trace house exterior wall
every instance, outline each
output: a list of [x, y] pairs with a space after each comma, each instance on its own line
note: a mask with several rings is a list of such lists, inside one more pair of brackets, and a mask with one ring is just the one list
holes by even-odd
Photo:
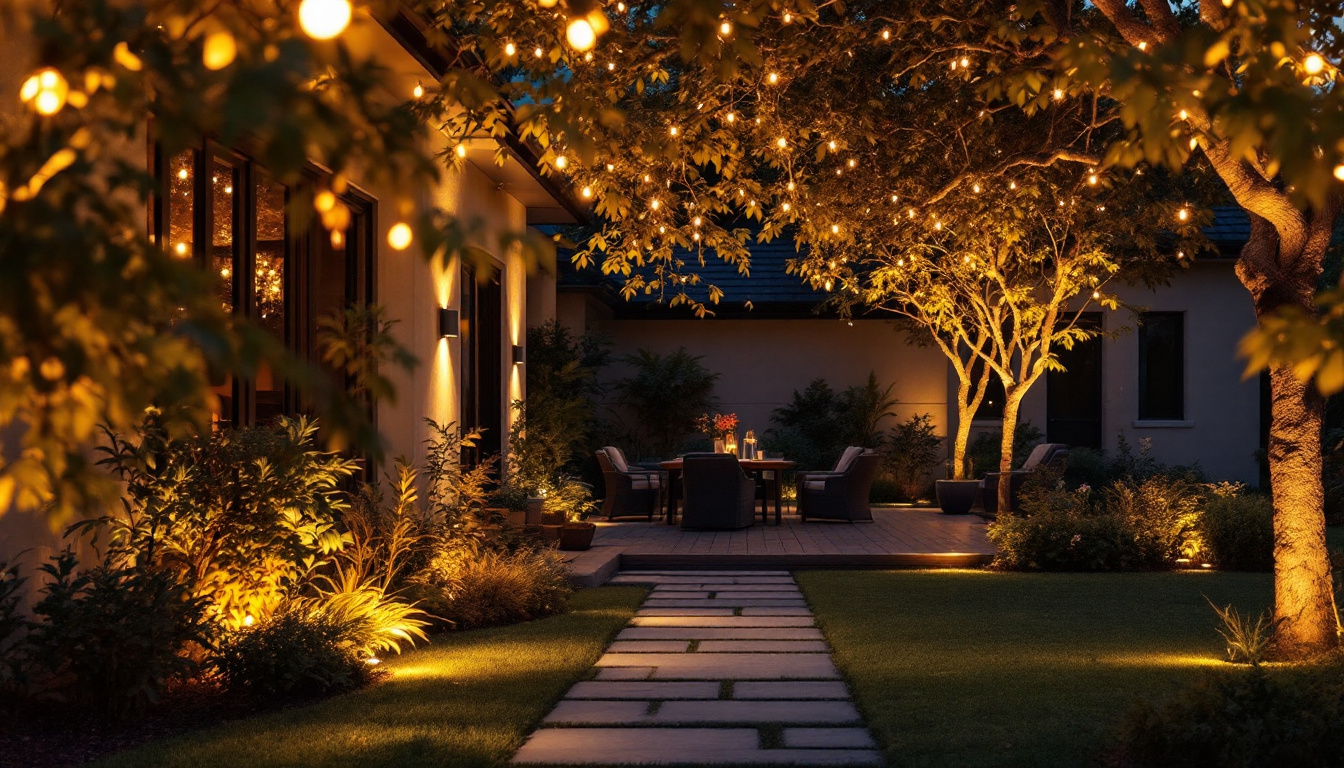
[[[1237, 342], [1255, 322], [1251, 302], [1228, 261], [1197, 262], [1160, 288], [1122, 287], [1117, 291], [1132, 308], [1103, 312], [1103, 329], [1116, 337], [1102, 339], [1102, 446], [1114, 451], [1120, 433], [1136, 448], [1140, 439], [1151, 439], [1152, 455], [1167, 464], [1198, 464], [1211, 479], [1257, 483], [1259, 474], [1255, 453], [1259, 444], [1259, 389], [1256, 379], [1242, 380], [1243, 362], [1236, 357]], [[742, 430], [753, 429], [759, 434], [771, 426], [769, 415], [815, 378], [822, 377], [836, 390], [863, 383], [871, 370], [883, 386], [894, 381], [898, 419], [929, 412], [941, 436], [956, 428], [955, 377], [938, 349], [910, 345], [888, 321], [856, 320], [852, 326], [837, 320], [616, 319], [588, 293], [560, 293], [555, 312], [560, 322], [575, 331], [596, 330], [613, 338], [616, 358], [642, 348], [665, 353], [683, 346], [721, 376], [716, 389], [720, 412], [737, 412]], [[1178, 423], [1138, 421], [1138, 340], [1135, 311], [1179, 311], [1185, 314], [1185, 419]], [[1042, 377], [1025, 398], [1019, 417], [1046, 431], [1048, 382]], [[971, 434], [998, 429], [998, 421], [976, 421]], [[611, 381], [628, 373], [619, 363], [606, 372]]]
[[[458, 339], [439, 337], [437, 308], [460, 306], [460, 263], [455, 259], [445, 265], [423, 258], [414, 246], [405, 252], [394, 251], [386, 242], [386, 232], [395, 222], [411, 219], [416, 208], [430, 203], [467, 219], [477, 219], [485, 225], [473, 245], [489, 253], [500, 273], [504, 305], [502, 313], [501, 411], [506, 417], [503, 445], [507, 452], [507, 427], [513, 415], [508, 403], [524, 397], [522, 370], [511, 363], [510, 345], [526, 345], [527, 276], [518, 247], [501, 252], [497, 235], [505, 231], [521, 231], [526, 225], [525, 206], [468, 163], [460, 172], [448, 170], [426, 200], [409, 200], [402, 191], [363, 184], [359, 174], [351, 174], [350, 183], [374, 198], [374, 262], [377, 268], [375, 302], [387, 309], [388, 318], [396, 321], [392, 333], [420, 362], [412, 371], [389, 370], [397, 392], [395, 401], [378, 402], [376, 419], [390, 458], [403, 456], [417, 462], [423, 459], [429, 433], [425, 417], [443, 423], [457, 421], [460, 411], [460, 344]], [[402, 92], [389, 94], [389, 98], [407, 98], [417, 82], [433, 82], [433, 77], [382, 28], [366, 20], [351, 27], [347, 40], [355, 54], [375, 57], [395, 74], [394, 85]], [[20, 555], [26, 564], [41, 562], [64, 543], [37, 514], [0, 509], [0, 562], [11, 561]], [[30, 60], [21, 41], [4, 41], [12, 55], [0, 58], [0, 92], [17, 93]], [[140, 162], [147, 158], [146, 138], [126, 150]], [[0, 99], [0, 112], [21, 109], [17, 99]], [[445, 141], [434, 131], [434, 142]]]

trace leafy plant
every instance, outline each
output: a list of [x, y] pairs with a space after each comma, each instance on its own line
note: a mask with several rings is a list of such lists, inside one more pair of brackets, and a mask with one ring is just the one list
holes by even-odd
[[629, 413], [636, 423], [635, 434], [642, 448], [662, 457], [671, 456], [687, 437], [695, 432], [696, 416], [713, 407], [713, 391], [720, 374], [711, 372], [703, 365], [701, 356], [692, 355], [683, 347], [671, 353], [663, 354], [641, 349], [620, 359], [635, 370], [633, 374], [616, 382], [618, 401]]
[[1199, 522], [1198, 530], [1203, 542], [1207, 559], [1223, 570], [1269, 571], [1273, 565], [1273, 503], [1268, 497], [1257, 494], [1245, 494], [1238, 489], [1228, 493], [1213, 493], [1206, 501]]
[[769, 450], [780, 452], [798, 462], [800, 468], [817, 470], [831, 467], [845, 446], [844, 438], [837, 426], [837, 395], [824, 378], [816, 378], [801, 391], [794, 390], [791, 402], [774, 410], [771, 419], [774, 426], [764, 434], [765, 445]]
[[252, 626], [235, 631], [224, 642], [212, 661], [224, 687], [236, 693], [267, 698], [316, 696], [353, 689], [368, 683], [374, 670], [346, 638], [345, 628], [325, 612], [312, 612], [303, 604], [284, 603], [271, 615]]
[[461, 430], [454, 423], [440, 424], [430, 419], [424, 419], [433, 432], [427, 442], [424, 475], [426, 487], [426, 514], [442, 526], [445, 537], [479, 541], [483, 535], [482, 527], [493, 522], [485, 512], [485, 505], [494, 482], [497, 457], [487, 457], [472, 467], [464, 470], [460, 461], [461, 451], [465, 448], [473, 448], [480, 436], [478, 432]]
[[886, 431], [882, 429], [882, 420], [896, 417], [893, 409], [899, 401], [893, 394], [895, 382], [881, 388], [874, 371], [870, 372], [865, 384], [852, 386], [841, 392], [836, 401], [837, 426], [848, 444], [873, 449], [882, 449], [887, 438]]
[[348, 507], [341, 485], [357, 471], [357, 462], [314, 448], [317, 424], [307, 419], [280, 418], [275, 426], [220, 430], [204, 436], [170, 440], [157, 411], [151, 410], [137, 435], [132, 439], [108, 431], [101, 464], [126, 484], [122, 513], [91, 520], [76, 527], [97, 537], [106, 536], [112, 551], [142, 564], [169, 570], [178, 582], [190, 585], [193, 595], [207, 598], [214, 613], [234, 627], [241, 626], [247, 616], [264, 617], [319, 564], [320, 559], [340, 549], [349, 539], [338, 527], [338, 517]]
[[18, 683], [24, 674], [24, 642], [29, 626], [28, 619], [20, 608], [22, 589], [27, 580], [20, 575], [19, 567], [0, 562], [0, 693]]
[[[971, 443], [968, 453], [968, 457], [974, 468], [974, 477], [981, 478], [988, 472], [999, 471], [1002, 434], [999, 429], [978, 433]], [[1025, 462], [1034, 446], [1044, 438], [1044, 434], [1028, 420], [1018, 423], [1014, 431], [1013, 450], [1013, 468], [1018, 469]]]
[[1197, 524], [1201, 510], [1202, 497], [1197, 487], [1182, 478], [1156, 475], [1139, 482], [1134, 480], [1118, 481], [1105, 490], [1105, 504], [1109, 513], [1119, 516], [1130, 527], [1140, 547], [1154, 565], [1182, 558], [1194, 559], [1199, 555], [1202, 543], [1198, 533]]
[[1272, 643], [1274, 630], [1278, 622], [1273, 616], [1272, 610], [1260, 614], [1252, 624], [1250, 615], [1242, 615], [1230, 604], [1221, 608], [1209, 601], [1210, 605], [1217, 614], [1223, 626], [1217, 629], [1226, 642], [1226, 651], [1230, 662], [1235, 663], [1257, 665], [1261, 662]]
[[883, 464], [885, 469], [898, 485], [904, 497], [910, 501], [925, 497], [929, 488], [932, 468], [936, 465], [941, 449], [942, 441], [937, 434], [929, 414], [919, 414], [896, 426], [889, 438]]
[[545, 496], [543, 504], [543, 512], [568, 522], [579, 521], [596, 512], [597, 506], [593, 499], [592, 489], [585, 484], [571, 480], [563, 480], [557, 489]]
[[35, 619], [25, 641], [37, 689], [74, 703], [94, 706], [110, 714], [123, 717], [134, 714], [156, 700], [169, 680], [191, 676], [199, 669], [193, 655], [184, 652], [192, 645], [210, 648], [216, 626], [207, 620], [208, 600], [178, 581], [178, 573], [149, 564], [124, 567], [108, 562], [80, 571], [76, 556], [68, 548], [39, 568], [49, 579], [33, 609]]

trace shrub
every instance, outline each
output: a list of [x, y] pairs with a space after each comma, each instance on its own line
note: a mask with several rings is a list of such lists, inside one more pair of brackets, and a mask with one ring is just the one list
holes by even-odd
[[233, 693], [261, 697], [306, 697], [348, 690], [364, 685], [371, 679], [372, 668], [346, 638], [344, 628], [332, 617], [321, 612], [312, 612], [302, 603], [285, 603], [276, 612], [252, 626], [233, 632], [215, 656], [214, 663], [223, 684]]
[[1183, 480], [1157, 477], [1142, 481], [1118, 481], [1099, 494], [1084, 486], [1068, 490], [1061, 480], [1049, 481], [1059, 475], [1045, 471], [1023, 490], [1022, 516], [1003, 515], [988, 527], [988, 535], [1000, 550], [994, 561], [995, 567], [1015, 570], [1096, 571], [1137, 570], [1167, 567], [1179, 557], [1195, 555], [1200, 543], [1195, 528], [1200, 499], [1195, 487]]
[[696, 416], [713, 407], [713, 393], [719, 374], [711, 372], [703, 365], [701, 356], [692, 355], [683, 347], [665, 355], [641, 349], [635, 354], [626, 356], [621, 360], [635, 370], [632, 375], [616, 382], [619, 403], [635, 416], [641, 457], [646, 450], [659, 457], [671, 456], [686, 438], [694, 433]]
[[583, 483], [566, 479], [561, 479], [557, 488], [546, 496], [543, 503], [543, 513], [568, 522], [578, 521], [586, 518], [596, 511], [597, 506], [593, 500], [592, 488]]
[[1344, 728], [1338, 727], [1344, 716], [1344, 671], [1337, 662], [1330, 665], [1270, 672], [1261, 668], [1208, 674], [1168, 699], [1157, 703], [1145, 702], [1136, 705], [1124, 716], [1120, 729], [1120, 752], [1125, 764], [1143, 768], [1251, 768], [1261, 766], [1280, 768], [1303, 768], [1344, 764]]
[[193, 675], [199, 667], [185, 651], [190, 644], [210, 646], [213, 626], [206, 620], [208, 602], [195, 595], [169, 571], [150, 567], [123, 568], [109, 562], [77, 572], [77, 558], [68, 548], [40, 568], [50, 578], [33, 610], [35, 618], [25, 642], [35, 689], [73, 703], [90, 705], [116, 716], [132, 715], [156, 700], [169, 680]]
[[435, 556], [426, 570], [416, 576], [412, 594], [427, 612], [459, 629], [466, 629], [515, 623], [564, 612], [571, 589], [563, 559], [553, 552], [523, 548], [509, 554], [476, 547], [457, 547], [443, 550]]
[[884, 467], [897, 485], [904, 500], [915, 500], [928, 497], [928, 492], [931, 481], [931, 472], [938, 459], [942, 441], [936, 433], [929, 414], [919, 414], [899, 424], [892, 432], [884, 459]]
[[1230, 570], [1263, 571], [1271, 570], [1273, 566], [1273, 508], [1271, 498], [1261, 495], [1215, 495], [1207, 500], [1199, 527], [1208, 560], [1221, 568]]
[[19, 567], [0, 562], [0, 694], [18, 684], [23, 676], [24, 640], [30, 624], [20, 608], [21, 590], [26, 579], [20, 576]]
[[[1002, 431], [994, 430], [977, 434], [968, 447], [967, 454], [974, 469], [974, 477], [983, 478], [985, 473], [999, 471], [1000, 464]], [[1017, 424], [1014, 434], [1012, 467], [1016, 469], [1021, 467], [1030, 454], [1032, 449], [1044, 438], [1044, 434], [1029, 421], [1022, 421]]]

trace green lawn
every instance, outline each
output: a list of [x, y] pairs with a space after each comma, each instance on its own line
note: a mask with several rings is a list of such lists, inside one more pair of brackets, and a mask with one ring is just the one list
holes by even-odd
[[576, 593], [568, 614], [519, 625], [440, 636], [433, 644], [387, 660], [386, 667], [394, 672], [392, 679], [365, 690], [318, 703], [233, 722], [119, 754], [99, 765], [150, 768], [158, 766], [250, 768], [324, 766], [453, 768], [502, 765], [573, 682], [585, 676], [610, 640], [629, 620], [646, 591], [636, 587], [605, 587]]
[[1215, 629], [1217, 619], [1203, 597], [1258, 613], [1271, 603], [1270, 574], [1195, 572], [1152, 574], [1029, 574], [964, 571], [842, 572], [803, 572], [797, 576], [891, 766], [1086, 766], [1104, 749], [1116, 719], [1134, 698], [1166, 693], [1206, 669], [1220, 667], [1223, 647]]

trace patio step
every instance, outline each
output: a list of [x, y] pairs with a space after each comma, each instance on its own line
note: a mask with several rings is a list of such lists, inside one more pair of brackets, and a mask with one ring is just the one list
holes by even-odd
[[[576, 683], [512, 759], [515, 764], [576, 765], [881, 765], [881, 756], [831, 658], [830, 651], [793, 578], [787, 572], [697, 569], [621, 573], [612, 582], [655, 586], [644, 606], [596, 663], [594, 679]], [[742, 615], [749, 611], [788, 611], [786, 615]], [[761, 601], [788, 605], [757, 605]]]

